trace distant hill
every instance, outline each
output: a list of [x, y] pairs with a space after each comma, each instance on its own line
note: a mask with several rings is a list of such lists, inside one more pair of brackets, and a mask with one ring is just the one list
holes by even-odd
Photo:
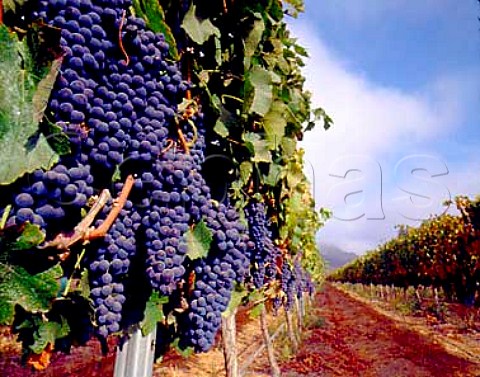
[[357, 258], [359, 256], [356, 254], [351, 252], [347, 252], [336, 246], [331, 244], [319, 243], [320, 254], [322, 255], [324, 259], [327, 263], [328, 270], [333, 270], [338, 268], [344, 265]]

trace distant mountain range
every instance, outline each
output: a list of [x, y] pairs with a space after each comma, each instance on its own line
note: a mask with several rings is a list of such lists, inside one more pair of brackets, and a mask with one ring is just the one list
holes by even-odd
[[347, 252], [338, 247], [334, 245], [320, 242], [318, 246], [319, 246], [320, 253], [323, 257], [327, 264], [327, 270], [331, 271], [340, 267], [344, 265], [357, 258], [359, 256], [356, 254], [351, 252]]

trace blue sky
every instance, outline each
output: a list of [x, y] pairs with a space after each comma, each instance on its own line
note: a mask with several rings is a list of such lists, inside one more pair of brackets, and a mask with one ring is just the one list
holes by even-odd
[[334, 216], [319, 233], [319, 239], [358, 253], [362, 253], [396, 234], [394, 225], [401, 223], [414, 225], [431, 214], [444, 211], [441, 201], [459, 194], [480, 195], [480, 41], [480, 6], [477, 0], [306, 0], [306, 13], [290, 23], [292, 33], [307, 50], [311, 56], [304, 71], [307, 87], [313, 94], [314, 105], [321, 106], [333, 117], [335, 124], [331, 130], [325, 131], [320, 127], [307, 134], [302, 145], [306, 149], [307, 172], [313, 183], [316, 206], [332, 208]]

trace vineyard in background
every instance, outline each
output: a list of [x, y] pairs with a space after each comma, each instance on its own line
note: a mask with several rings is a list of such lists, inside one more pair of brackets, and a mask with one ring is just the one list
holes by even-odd
[[419, 303], [418, 288], [432, 287], [433, 296], [438, 300], [439, 290], [448, 302], [456, 301], [469, 307], [480, 305], [480, 201], [470, 199], [466, 197], [457, 197], [455, 203], [460, 215], [444, 214], [426, 220], [418, 227], [400, 227], [398, 236], [334, 272], [327, 278], [332, 281], [366, 285], [385, 287], [386, 291], [393, 287], [402, 288], [406, 291], [410, 286], [417, 294]]
[[112, 337], [122, 342], [139, 328], [145, 336], [157, 330], [157, 355], [173, 348], [184, 354], [209, 351], [222, 325], [224, 343], [232, 343], [226, 356], [227, 374], [235, 370], [235, 312], [241, 304], [259, 314], [274, 375], [278, 374], [267, 327], [266, 312], [284, 309], [290, 333], [292, 309], [304, 315], [304, 295], [312, 295], [323, 274], [323, 264], [316, 247], [315, 234], [329, 216], [328, 211], [316, 211], [309, 184], [303, 172], [303, 153], [296, 144], [320, 120], [327, 130], [333, 122], [322, 109], [313, 109], [300, 70], [307, 53], [290, 35], [284, 18], [302, 11], [302, 1], [240, 1], [74, 0], [4, 1], [0, 14], [0, 217], [0, 324], [9, 325], [22, 343], [25, 363], [38, 370], [48, 367], [51, 353], [82, 345], [95, 336], [106, 350]]

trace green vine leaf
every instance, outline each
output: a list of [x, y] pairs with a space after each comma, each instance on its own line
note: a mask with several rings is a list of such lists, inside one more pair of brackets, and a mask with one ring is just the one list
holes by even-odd
[[269, 169], [269, 174], [264, 179], [264, 183], [272, 187], [276, 187], [280, 181], [280, 180], [284, 178], [286, 174], [285, 167], [281, 165], [275, 164], [277, 163], [271, 163]]
[[256, 305], [251, 309], [249, 313], [249, 317], [252, 319], [258, 318], [261, 314], [264, 308], [264, 304], [263, 302]]
[[323, 122], [323, 126], [325, 130], [328, 130], [334, 123], [333, 119], [329, 116], [323, 108], [315, 108], [312, 112], [314, 116], [313, 120], [310, 120], [305, 128], [305, 131], [309, 131], [313, 129], [316, 125], [317, 122]]
[[218, 118], [214, 127], [214, 131], [220, 136], [224, 138], [228, 137], [229, 135], [229, 130], [226, 126], [224, 122], [219, 118], [219, 120]]
[[245, 161], [241, 163], [239, 167], [240, 172], [240, 176], [241, 180], [245, 186], [247, 184], [253, 172], [253, 164], [249, 161]]
[[213, 36], [220, 38], [221, 36], [220, 30], [212, 24], [212, 22], [208, 19], [201, 19], [196, 16], [196, 7], [193, 3], [185, 15], [184, 19], [181, 26], [192, 40], [199, 45], [202, 45]]
[[252, 28], [245, 40], [244, 63], [245, 70], [249, 70], [251, 63], [251, 59], [257, 49], [258, 46], [262, 39], [263, 34], [265, 30], [265, 24], [262, 17], [261, 13], [254, 13], [254, 19]]
[[259, 66], [254, 66], [249, 73], [245, 84], [249, 99], [246, 103], [247, 107], [247, 113], [256, 114], [263, 117], [269, 110], [273, 101], [273, 83], [279, 83], [279, 77], [272, 72], [265, 69]]
[[243, 298], [247, 295], [247, 291], [245, 290], [234, 290], [231, 295], [231, 297], [227, 309], [222, 313], [222, 317], [226, 318], [233, 314], [235, 310], [236, 309], [241, 305]]
[[50, 146], [58, 155], [66, 155], [71, 153], [71, 145], [69, 137], [64, 133], [60, 127], [52, 123], [48, 123], [44, 128], [46, 128], [44, 134], [48, 135], [47, 139]]
[[144, 19], [148, 27], [154, 32], [163, 34], [169, 46], [169, 51], [172, 58], [178, 61], [179, 57], [175, 38], [170, 28], [166, 22], [164, 10], [158, 0], [133, 0], [132, 3], [136, 16]]
[[146, 336], [151, 333], [156, 329], [157, 323], [165, 320], [165, 316], [163, 310], [163, 304], [167, 304], [169, 300], [168, 297], [160, 296], [159, 292], [153, 292], [150, 297], [146, 305], [144, 313], [144, 318], [141, 323], [140, 326], [143, 336]]
[[26, 270], [18, 266], [11, 266], [0, 263], [0, 324], [10, 324], [13, 322], [14, 310], [15, 305], [20, 305], [26, 310], [31, 312], [36, 311], [48, 311], [51, 301], [56, 297], [59, 290], [59, 284], [58, 280], [62, 275], [63, 271], [59, 264], [41, 273], [34, 275], [29, 274]]
[[294, 17], [297, 17], [299, 13], [304, 12], [304, 4], [303, 0], [286, 0], [285, 2], [287, 6], [287, 11], [286, 9], [287, 14], [288, 14]]
[[180, 347], [179, 342], [179, 338], [177, 338], [172, 342], [172, 346], [178, 353], [178, 354], [185, 358], [187, 358], [194, 354], [194, 350], [193, 347], [188, 347], [184, 348]]
[[283, 154], [286, 158], [290, 158], [291, 157], [295, 154], [296, 151], [297, 141], [289, 137], [283, 137], [281, 143], [281, 149], [282, 147]]
[[266, 140], [262, 139], [260, 135], [252, 132], [247, 132], [249, 133], [244, 134], [244, 140], [247, 147], [253, 156], [251, 160], [253, 162], [265, 162], [270, 163], [272, 160], [272, 156], [270, 152], [269, 144]]
[[[27, 63], [32, 59], [26, 41], [19, 42], [16, 34], [10, 33], [5, 26], [1, 24], [0, 29], [0, 159], [2, 163], [0, 167], [0, 184], [9, 184], [24, 174], [39, 168], [49, 169], [57, 160], [58, 155], [52, 150], [44, 136], [39, 132], [39, 111], [37, 107], [39, 103], [44, 103], [45, 99], [49, 97], [50, 92], [42, 88], [42, 83], [33, 71], [23, 70], [23, 66], [33, 69], [32, 64]], [[47, 75], [43, 80], [51, 80], [51, 76]], [[55, 65], [51, 70], [56, 70]]]
[[280, 101], [275, 101], [272, 105], [270, 110], [265, 116], [263, 120], [263, 125], [266, 135], [266, 139], [270, 142], [271, 149], [275, 150], [278, 149], [284, 136], [286, 127], [287, 125], [287, 121], [285, 117], [286, 109], [285, 110], [286, 105]]
[[12, 245], [11, 250], [16, 250], [18, 251], [23, 250], [27, 250], [31, 249], [36, 246], [40, 245], [45, 239], [45, 234], [41, 230], [39, 226], [26, 222], [21, 235], [17, 238], [16, 242]]
[[61, 323], [53, 321], [42, 322], [37, 330], [33, 334], [34, 341], [30, 348], [34, 353], [39, 354], [50, 344], [54, 345], [56, 340], [64, 337], [69, 334], [70, 328], [65, 318], [61, 317]]
[[187, 254], [190, 259], [193, 260], [206, 257], [210, 249], [210, 246], [213, 239], [212, 232], [210, 231], [203, 220], [196, 224], [193, 230], [189, 230], [186, 234], [187, 248]]
[[3, 11], [6, 12], [10, 11], [15, 13], [19, 7], [23, 7], [26, 1], [27, 0], [4, 0], [3, 3]]
[[214, 131], [219, 135], [224, 138], [228, 137], [230, 133], [230, 129], [236, 127], [234, 126], [238, 123], [238, 119], [229, 111], [225, 107], [221, 102], [218, 97], [214, 98], [215, 102], [215, 106], [218, 110], [220, 114], [214, 127]]

